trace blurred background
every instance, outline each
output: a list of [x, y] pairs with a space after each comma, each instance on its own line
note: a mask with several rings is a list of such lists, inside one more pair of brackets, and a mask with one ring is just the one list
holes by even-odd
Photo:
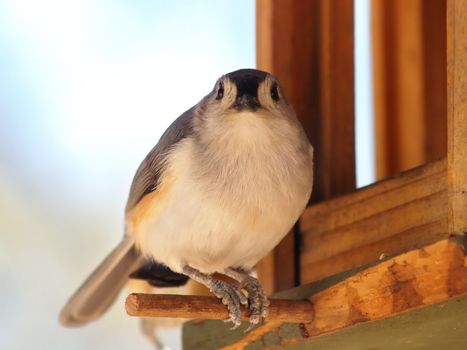
[[[243, 67], [255, 67], [254, 1], [89, 1], [12, 1], [0, 1], [0, 310], [0, 349], [151, 349], [150, 345], [140, 336], [137, 319], [128, 318], [123, 309], [124, 294], [104, 318], [84, 328], [67, 329], [58, 325], [58, 313], [65, 301], [123, 234], [123, 212], [130, 184], [137, 166], [172, 121], [208, 93], [219, 75]], [[161, 336], [173, 349], [180, 348], [179, 334], [166, 332]]]
[[[0, 5], [0, 281], [0, 349], [151, 349], [149, 343], [140, 335], [137, 320], [127, 317], [123, 309], [124, 295], [102, 319], [84, 328], [67, 329], [58, 325], [58, 312], [68, 297], [120, 238], [123, 233], [123, 212], [130, 183], [137, 166], [172, 121], [208, 93], [219, 76], [235, 69], [255, 66], [255, 0], [221, 1], [68, 1], [52, 1], [1, 0]], [[371, 75], [368, 0], [355, 1], [356, 25], [356, 83], [357, 183], [361, 186], [374, 181], [371, 87]], [[173, 349], [181, 348], [179, 330], [162, 331], [160, 337]]]

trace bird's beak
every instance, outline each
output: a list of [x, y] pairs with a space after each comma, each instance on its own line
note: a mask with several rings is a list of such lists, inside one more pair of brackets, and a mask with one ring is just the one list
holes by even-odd
[[256, 96], [253, 96], [249, 94], [245, 93], [240, 96], [237, 97], [235, 102], [233, 105], [234, 108], [238, 110], [242, 110], [246, 109], [255, 111], [257, 109], [261, 107], [259, 102]]

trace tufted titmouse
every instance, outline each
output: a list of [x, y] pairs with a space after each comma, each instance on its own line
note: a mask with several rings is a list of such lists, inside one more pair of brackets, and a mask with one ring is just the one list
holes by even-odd
[[[133, 180], [126, 208], [126, 233], [120, 244], [115, 248], [72, 297], [62, 311], [60, 320], [67, 325], [83, 324], [100, 316], [112, 302], [129, 277], [145, 279], [155, 286], [181, 286], [190, 278], [206, 286], [228, 306], [230, 319], [236, 328], [240, 323], [240, 304], [249, 304], [251, 326], [261, 322], [267, 317], [268, 301], [257, 279], [248, 274], [256, 263], [277, 245], [294, 224], [308, 202], [312, 187], [312, 148], [292, 108], [285, 99], [281, 86], [275, 77], [268, 73], [252, 69], [243, 69], [226, 74], [218, 79], [213, 90], [196, 105], [180, 116], [167, 130], [139, 167]], [[228, 276], [239, 283], [235, 284], [211, 277], [216, 272]]]

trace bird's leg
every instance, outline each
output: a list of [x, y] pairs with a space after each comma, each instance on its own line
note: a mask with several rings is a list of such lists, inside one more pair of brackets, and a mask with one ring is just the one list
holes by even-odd
[[250, 313], [250, 325], [249, 329], [263, 321], [267, 320], [269, 305], [269, 301], [260, 284], [258, 280], [245, 272], [230, 268], [228, 268], [223, 272], [228, 276], [239, 282], [242, 289], [243, 289], [248, 293], [248, 297]]
[[222, 300], [222, 303], [227, 306], [229, 313], [230, 320], [235, 325], [231, 328], [233, 329], [237, 328], [241, 323], [241, 315], [240, 304], [247, 304], [248, 302], [247, 298], [241, 291], [241, 289], [235, 287], [221, 280], [215, 279], [211, 276], [203, 273], [189, 266], [185, 266], [182, 272], [194, 280], [208, 287], [212, 293]]
[[154, 346], [155, 350], [163, 350], [164, 348], [163, 344], [161, 342], [158, 338], [156, 334], [156, 326], [154, 323], [154, 318], [149, 319], [147, 318], [142, 318], [140, 321], [140, 326], [143, 333]]

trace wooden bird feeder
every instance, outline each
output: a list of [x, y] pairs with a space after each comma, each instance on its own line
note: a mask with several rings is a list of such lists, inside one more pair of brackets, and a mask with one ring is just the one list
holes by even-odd
[[[372, 0], [373, 64], [377, 183], [355, 190], [354, 83], [354, 16], [352, 0], [257, 0], [257, 67], [276, 74], [315, 148], [315, 182], [311, 204], [304, 212], [296, 228], [257, 267], [260, 280], [266, 291], [272, 295], [269, 321], [246, 334], [243, 329], [230, 331], [229, 325], [219, 321], [189, 322], [184, 325], [183, 341], [184, 349], [241, 349], [247, 346], [252, 349], [270, 348], [319, 349], [467, 349], [467, 259], [465, 254], [467, 217], [467, 0]], [[134, 317], [176, 317], [210, 320], [227, 320], [227, 309], [215, 297], [132, 294], [126, 300], [127, 312]], [[243, 319], [248, 317], [248, 311], [243, 309]]]

